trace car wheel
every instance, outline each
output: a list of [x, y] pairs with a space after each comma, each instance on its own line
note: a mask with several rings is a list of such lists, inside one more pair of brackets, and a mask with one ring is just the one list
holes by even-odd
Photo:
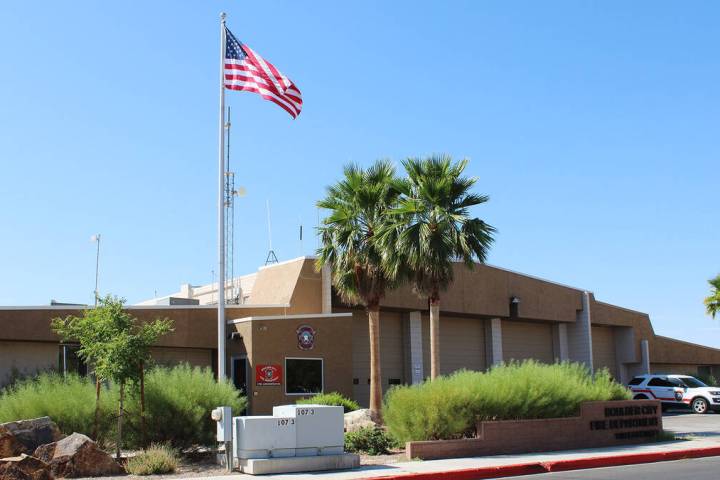
[[708, 409], [708, 401], [703, 398], [699, 397], [692, 400], [692, 408], [693, 412], [699, 414], [703, 414], [707, 413]]
[[645, 395], [643, 394], [639, 394], [633, 397], [634, 400], [643, 400], [649, 398]]

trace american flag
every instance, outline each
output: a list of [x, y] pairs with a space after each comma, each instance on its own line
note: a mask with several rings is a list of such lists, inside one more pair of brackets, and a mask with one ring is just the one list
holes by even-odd
[[298, 88], [269, 62], [264, 59], [245, 44], [238, 41], [226, 27], [226, 40], [224, 66], [224, 84], [227, 89], [253, 92], [258, 94], [265, 99], [273, 102], [283, 108], [295, 119], [300, 113], [302, 108], [302, 95]]

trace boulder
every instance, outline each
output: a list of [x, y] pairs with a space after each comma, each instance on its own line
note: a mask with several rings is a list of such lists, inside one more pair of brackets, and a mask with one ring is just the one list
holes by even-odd
[[41, 445], [53, 442], [60, 440], [63, 436], [57, 426], [49, 417], [45, 416], [40, 418], [10, 422], [0, 424], [0, 457], [8, 457], [15, 456], [25, 453], [32, 453], [35, 449]]
[[34, 456], [49, 464], [53, 475], [60, 477], [91, 477], [118, 474], [124, 473], [124, 469], [108, 454], [99, 448], [95, 442], [85, 435], [78, 433], [73, 434], [58, 441], [38, 447], [35, 451]]
[[378, 424], [372, 420], [369, 409], [360, 409], [344, 414], [344, 427], [346, 432], [351, 432], [356, 431], [364, 427], [374, 427]]
[[41, 460], [32, 456], [23, 454], [19, 456], [0, 459], [0, 480], [53, 480], [54, 478], [49, 465]]

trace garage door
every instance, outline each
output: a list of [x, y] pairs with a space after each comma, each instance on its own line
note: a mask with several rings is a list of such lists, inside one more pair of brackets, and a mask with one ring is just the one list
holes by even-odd
[[[403, 382], [403, 352], [401, 315], [398, 313], [382, 311], [380, 317], [380, 355], [383, 393], [387, 390], [391, 381], [398, 381]], [[369, 387], [370, 369], [368, 320], [366, 312], [353, 310], [353, 350], [352, 354], [353, 366], [353, 398], [362, 406], [366, 408], [369, 404]]]
[[618, 379], [616, 360], [614, 328], [605, 326], [592, 326], [593, 368], [596, 370], [602, 368], [607, 368], [614, 377]]
[[511, 320], [503, 320], [501, 328], [502, 332], [502, 336], [503, 356], [505, 361], [516, 360], [533, 359], [547, 363], [554, 363], [552, 332], [552, 326], [549, 324], [530, 322], [522, 322]]
[[[463, 369], [482, 371], [486, 368], [485, 359], [485, 320], [440, 316], [440, 372], [444, 375]], [[429, 315], [424, 314], [422, 319], [423, 353], [424, 373], [426, 377], [430, 375]]]

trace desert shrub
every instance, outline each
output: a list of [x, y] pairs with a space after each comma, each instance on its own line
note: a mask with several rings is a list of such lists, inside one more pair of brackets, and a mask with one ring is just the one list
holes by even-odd
[[[158, 367], [147, 372], [145, 380], [145, 409], [147, 442], [169, 443], [177, 447], [196, 445], [209, 445], [215, 443], [215, 423], [210, 418], [211, 409], [223, 405], [231, 406], [236, 414], [245, 409], [246, 401], [229, 381], [217, 383], [211, 369], [192, 368], [186, 364], [170, 368]], [[0, 393], [0, 422], [49, 416], [57, 423], [61, 431], [67, 434], [74, 432], [92, 435], [95, 410], [95, 384], [91, 379], [76, 376], [44, 373], [35, 378], [21, 381]], [[118, 387], [112, 384], [102, 389], [101, 398], [100, 430], [97, 441], [114, 441], [115, 436]], [[140, 400], [138, 389], [133, 389], [128, 396], [126, 403], [126, 447], [133, 448], [142, 445], [139, 409]]]
[[396, 442], [382, 429], [375, 427], [364, 427], [352, 432], [345, 433], [345, 450], [351, 452], [366, 453], [370, 455], [381, 455], [390, 453], [390, 449], [396, 446]]
[[485, 373], [468, 371], [461, 371], [419, 385], [395, 387], [388, 392], [385, 399], [384, 418], [391, 434], [400, 441], [446, 439], [473, 436], [476, 420], [495, 420], [566, 417], [576, 415], [582, 402], [596, 400], [622, 400], [630, 398], [628, 390], [614, 381], [606, 369], [600, 370], [593, 375], [582, 365], [577, 363], [543, 364], [532, 360], [519, 363], [515, 362], [494, 367]]
[[333, 406], [342, 406], [345, 413], [360, 409], [360, 405], [356, 402], [343, 396], [337, 392], [331, 392], [329, 393], [321, 393], [309, 398], [301, 399], [296, 402], [298, 404], [315, 404]]
[[154, 444], [141, 453], [128, 459], [126, 469], [128, 473], [135, 475], [147, 475], [173, 473], [177, 469], [179, 462], [179, 458], [177, 453], [171, 446], [164, 444]]
[[[56, 423], [61, 431], [65, 433], [79, 432], [88, 435], [92, 434], [95, 411], [95, 383], [90, 379], [71, 374], [65, 376], [55, 373], [42, 373], [36, 377], [22, 380], [0, 392], [0, 422], [4, 422], [48, 416]], [[101, 414], [100, 437], [107, 431], [112, 420], [112, 412], [116, 406], [117, 394], [115, 390], [104, 387], [101, 393]]]
[[[246, 400], [229, 380], [217, 382], [211, 370], [182, 364], [171, 368], [157, 368], [150, 371], [145, 378], [145, 398], [147, 437], [149, 442], [168, 443], [176, 447], [187, 447], [193, 445], [210, 445], [215, 443], [216, 426], [210, 417], [210, 411], [217, 406], [231, 406], [234, 414], [239, 414], [246, 406]], [[139, 418], [139, 398], [135, 392], [130, 405], [133, 430], [137, 435]]]

